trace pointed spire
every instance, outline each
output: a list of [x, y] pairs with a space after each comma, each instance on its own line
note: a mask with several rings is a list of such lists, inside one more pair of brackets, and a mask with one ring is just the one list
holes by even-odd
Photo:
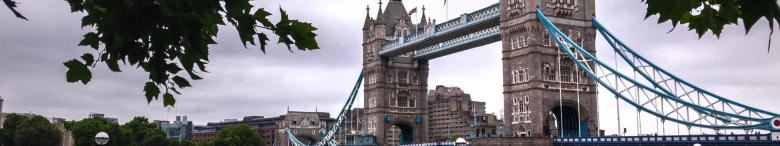
[[423, 4], [422, 9], [422, 16], [420, 22], [418, 24], [418, 28], [416, 29], [420, 30], [424, 30], [424, 29], [427, 24], [425, 13], [426, 8], [425, 7]]
[[368, 5], [367, 5], [366, 9], [367, 13], [364, 24], [363, 30], [368, 30], [371, 22], [370, 23], [371, 19], [369, 15], [370, 11], [369, 13], [370, 9]]
[[[377, 16], [377, 20], [381, 20], [383, 19], [382, 16], [383, 15], [382, 12], [382, 2], [383, 1], [379, 0], [379, 10]], [[384, 22], [382, 21], [377, 21], [380, 22]]]

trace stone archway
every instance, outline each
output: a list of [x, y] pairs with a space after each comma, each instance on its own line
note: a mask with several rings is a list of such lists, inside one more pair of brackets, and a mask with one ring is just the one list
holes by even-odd
[[313, 136], [314, 135], [302, 134], [296, 134], [298, 135], [294, 135], [296, 139], [297, 139], [301, 142], [305, 144], [312, 144], [316, 142], [319, 139]]
[[387, 134], [386, 132], [388, 144], [393, 144], [397, 145], [404, 144], [410, 144], [414, 143], [416, 130], [414, 126], [403, 122], [393, 122], [393, 123], [387, 125]]
[[552, 135], [556, 135], [562, 137], [581, 137], [579, 136], [585, 137], [589, 136], [589, 131], [588, 122], [593, 122], [585, 119], [589, 119], [588, 113], [584, 107], [580, 106], [578, 116], [577, 104], [576, 102], [563, 100], [563, 105], [556, 105], [549, 109], [549, 113], [544, 124], [545, 129], [545, 134]]

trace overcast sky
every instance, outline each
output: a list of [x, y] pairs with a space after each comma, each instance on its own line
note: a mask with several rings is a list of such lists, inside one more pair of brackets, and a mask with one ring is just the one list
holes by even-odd
[[[299, 111], [327, 111], [334, 117], [343, 105], [361, 69], [361, 30], [366, 13], [366, 4], [371, 7], [371, 18], [376, 16], [377, 1], [356, 0], [346, 1], [275, 0], [252, 1], [254, 5], [264, 7], [273, 13], [272, 20], [278, 20], [277, 6], [289, 11], [290, 18], [311, 22], [320, 29], [316, 32], [321, 50], [291, 53], [282, 45], [270, 45], [265, 56], [257, 47], [243, 48], [233, 26], [222, 26], [216, 45], [211, 46], [211, 62], [206, 66], [211, 73], [200, 74], [206, 79], [191, 82], [194, 87], [181, 90], [184, 95], [177, 95], [176, 108], [163, 108], [161, 100], [147, 104], [141, 90], [148, 74], [131, 66], [122, 66], [123, 73], [111, 73], [102, 63], [92, 70], [93, 78], [88, 85], [66, 82], [64, 62], [87, 52], [94, 53], [90, 48], [77, 46], [83, 35], [93, 28], [80, 28], [82, 13], [71, 13], [66, 1], [23, 1], [17, 9], [31, 21], [16, 19], [9, 10], [0, 7], [0, 95], [4, 99], [3, 112], [30, 112], [46, 116], [80, 120], [92, 112], [103, 113], [110, 117], [117, 117], [122, 124], [136, 116], [145, 116], [151, 119], [174, 120], [175, 115], [186, 115], [197, 124], [201, 124], [252, 115], [272, 117], [284, 114], [287, 109]], [[768, 22], [762, 18], [746, 36], [742, 26], [726, 26], [720, 40], [710, 33], [699, 39], [694, 31], [687, 31], [687, 26], [680, 26], [674, 31], [667, 33], [672, 27], [670, 23], [656, 24], [657, 16], [644, 20], [646, 5], [638, 1], [598, 1], [596, 5], [598, 19], [618, 37], [648, 59], [692, 83], [722, 96], [772, 112], [780, 112], [778, 97], [780, 93], [780, 76], [776, 76], [780, 69], [780, 44], [774, 43], [771, 53], [766, 50], [769, 33]], [[502, 107], [502, 86], [500, 48], [499, 43], [495, 43], [430, 61], [429, 89], [436, 85], [459, 86], [477, 100], [486, 101], [489, 112], [498, 112]], [[608, 134], [616, 133], [615, 97], [602, 89], [600, 96], [601, 124]], [[496, 1], [451, 0], [449, 8], [450, 18], [488, 6]], [[405, 3], [407, 10], [426, 4], [426, 15], [443, 22], [447, 13], [440, 0], [407, 1]], [[629, 134], [636, 134], [636, 114], [634, 108], [623, 102], [620, 107], [623, 111], [621, 119]], [[614, 55], [605, 40], [599, 39], [597, 56], [606, 62], [614, 62]], [[654, 133], [656, 121], [649, 115], [642, 115], [643, 133]], [[677, 125], [667, 123], [666, 134], [677, 134]], [[779, 42], [776, 34], [771, 40]], [[684, 126], [680, 133], [687, 134]], [[420, 18], [412, 16], [416, 23]]]

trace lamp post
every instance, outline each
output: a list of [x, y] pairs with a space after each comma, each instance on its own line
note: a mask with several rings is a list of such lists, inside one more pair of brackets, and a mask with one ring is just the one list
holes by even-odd
[[107, 133], [103, 132], [99, 132], [95, 137], [95, 141], [97, 144], [102, 146], [103, 145], [107, 144], [109, 140], [109, 135]]

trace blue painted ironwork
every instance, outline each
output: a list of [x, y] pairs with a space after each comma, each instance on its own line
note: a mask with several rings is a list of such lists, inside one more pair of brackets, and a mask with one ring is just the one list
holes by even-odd
[[465, 14], [460, 17], [456, 18], [440, 24], [434, 24], [434, 26], [431, 34], [429, 35], [427, 30], [425, 31], [418, 31], [413, 34], [402, 36], [394, 40], [391, 40], [381, 45], [381, 51], [378, 53], [381, 55], [385, 55], [391, 52], [396, 51], [403, 47], [415, 44], [443, 35], [472, 26], [476, 24], [482, 23], [488, 20], [495, 19], [499, 17], [500, 13], [499, 4], [496, 4], [489, 6], [473, 12]]
[[[605, 64], [579, 46], [550, 22], [541, 12], [537, 7], [537, 16], [556, 42], [558, 46], [563, 46], [566, 48], [573, 47], [576, 51], [576, 57], [573, 50], [567, 49], [562, 49], [568, 57], [574, 59], [575, 64], [584, 71], [599, 84], [605, 87], [619, 98], [627, 102], [639, 110], [647, 112], [662, 119], [671, 121], [688, 126], [693, 126], [711, 129], [755, 129], [772, 130], [768, 120], [750, 121], [754, 119], [745, 118], [706, 107], [685, 101], [673, 96], [654, 89], [638, 82], [630, 78]], [[683, 108], [699, 110], [706, 114], [700, 114], [700, 118], [713, 117], [727, 117], [750, 122], [740, 123], [742, 124], [728, 123], [721, 125], [712, 123], [706, 124], [699, 124], [694, 120], [681, 116], [676, 118], [668, 116], [668, 114], [659, 113], [657, 109], [655, 111], [641, 105], [632, 99], [627, 98], [623, 92], [631, 90], [617, 91], [617, 85], [613, 85], [606, 83], [597, 77], [590, 66], [581, 62], [580, 58], [586, 58], [600, 66], [603, 69], [607, 69], [610, 73], [616, 77], [628, 82], [632, 85], [642, 90], [646, 97], [650, 96], [663, 98], [667, 102], [673, 102], [677, 104], [682, 104]], [[678, 109], [674, 111], [681, 115], [681, 110]], [[718, 114], [715, 116], [710, 116], [714, 114]]]
[[[361, 84], [364, 76], [363, 72], [361, 72], [356, 83], [355, 84], [348, 99], [345, 104], [332, 126], [330, 126], [325, 134], [314, 144], [315, 146], [332, 145], [339, 145], [337, 141], [335, 141], [334, 137], [336, 133], [340, 130], [343, 124], [346, 117], [351, 110], [353, 104], [356, 98]], [[289, 129], [285, 129], [286, 132], [290, 141], [296, 146], [299, 144], [305, 145], [295, 138], [293, 134], [291, 133]]]
[[487, 29], [482, 30], [466, 35], [462, 36], [443, 42], [439, 43], [422, 49], [416, 50], [414, 52], [413, 58], [418, 59], [416, 58], [421, 58], [441, 52], [464, 45], [484, 40], [493, 37], [500, 37], [500, 31], [499, 26], [495, 26]]
[[659, 136], [632, 136], [610, 137], [558, 137], [554, 138], [554, 145], [558, 146], [569, 145], [617, 145], [615, 144], [624, 145], [634, 145], [638, 144], [649, 145], [665, 144], [669, 145], [680, 144], [685, 144], [690, 145], [694, 143], [705, 144], [711, 144], [734, 145], [736, 144], [747, 145], [778, 143], [772, 141], [769, 134], [755, 134], [751, 135], [681, 135]]
[[[685, 100], [686, 99], [681, 97], [688, 97], [689, 102], [695, 102], [691, 96], [692, 95], [699, 97], [709, 98], [706, 100], [708, 107], [713, 107], [720, 102], [724, 109], [727, 105], [731, 111], [722, 110], [725, 112], [732, 114], [730, 116], [740, 117], [743, 119], [749, 119], [761, 121], [767, 121], [774, 117], [780, 117], [780, 115], [778, 114], [752, 107], [727, 99], [700, 88], [675, 76], [667, 71], [659, 67], [650, 61], [638, 54], [636, 52], [626, 45], [605, 28], [594, 18], [593, 23], [594, 25], [609, 43], [612, 48], [627, 62], [632, 63], [632, 68], [638, 72], [657, 87], [670, 94]], [[677, 89], [683, 89], [683, 93], [676, 93], [670, 92]], [[735, 123], [740, 122], [730, 120], [720, 120], [724, 122]], [[661, 81], [655, 81], [654, 77], [659, 77]], [[629, 55], [634, 58], [632, 62], [629, 58]], [[708, 99], [713, 97], [714, 103]], [[685, 89], [691, 89], [690, 91], [684, 90]], [[652, 74], [652, 80], [650, 74]]]

